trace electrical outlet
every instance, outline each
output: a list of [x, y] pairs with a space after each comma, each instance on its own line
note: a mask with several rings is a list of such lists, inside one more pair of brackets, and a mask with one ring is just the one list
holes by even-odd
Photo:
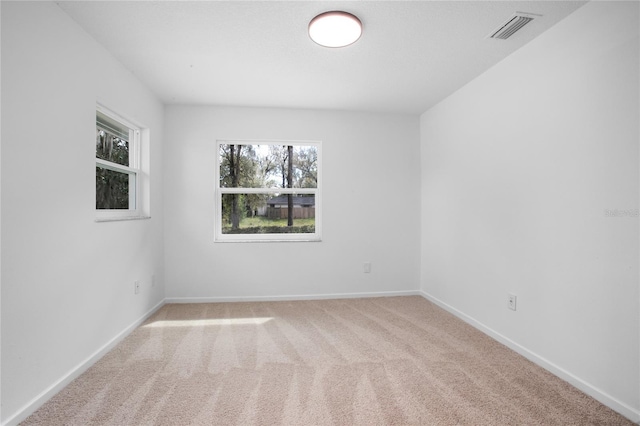
[[517, 296], [509, 293], [508, 296], [508, 308], [514, 311], [516, 311], [516, 308]]
[[140, 283], [139, 281], [135, 281], [134, 284], [134, 294], [139, 294], [140, 288]]
[[371, 271], [371, 263], [369, 262], [364, 262], [363, 268], [363, 272], [366, 273], [370, 273]]

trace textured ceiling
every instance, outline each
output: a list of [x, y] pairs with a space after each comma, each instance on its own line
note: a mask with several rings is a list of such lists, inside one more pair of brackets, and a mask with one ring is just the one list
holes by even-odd
[[[585, 3], [576, 1], [374, 1], [325, 2], [321, 1], [188, 1], [60, 1], [58, 5], [166, 103], [283, 107], [392, 112], [420, 114], [552, 26]], [[340, 49], [318, 47], [307, 35], [308, 22], [316, 15], [327, 10], [345, 10], [358, 16], [364, 24], [363, 36], [356, 44]], [[517, 11], [542, 15], [507, 40], [487, 39], [488, 35]]]

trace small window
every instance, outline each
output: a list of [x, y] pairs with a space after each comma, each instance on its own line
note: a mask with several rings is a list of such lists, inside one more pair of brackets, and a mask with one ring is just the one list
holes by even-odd
[[216, 163], [216, 218], [215, 241], [320, 241], [321, 232], [321, 205], [320, 188], [321, 166], [320, 162], [321, 146], [319, 142], [265, 141], [218, 141]]
[[140, 157], [140, 129], [107, 110], [100, 108], [96, 111], [96, 209], [98, 219], [114, 219], [140, 216]]

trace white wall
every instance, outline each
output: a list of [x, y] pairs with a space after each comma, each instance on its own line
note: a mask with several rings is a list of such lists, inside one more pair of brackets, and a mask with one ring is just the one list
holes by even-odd
[[[638, 3], [590, 3], [418, 119], [410, 116], [321, 111], [175, 106], [164, 108], [139, 82], [52, 3], [2, 3], [2, 271], [1, 318], [2, 422], [15, 420], [49, 395], [48, 390], [163, 299], [165, 293], [174, 300], [258, 298], [327, 295], [399, 293], [421, 289], [430, 297], [543, 361], [624, 413], [637, 418], [640, 407], [638, 252], [638, 218], [605, 216], [604, 209], [638, 209]], [[323, 140], [323, 241], [319, 243], [213, 243], [213, 170], [216, 138]], [[96, 100], [151, 128], [151, 220], [94, 223], [93, 126]], [[518, 311], [506, 310], [506, 292], [518, 294]], [[276, 282], [265, 277], [283, 270], [286, 261], [291, 275]], [[141, 295], [133, 295], [133, 280], [142, 280]], [[372, 274], [362, 273], [363, 261], [373, 262]], [[150, 288], [151, 274], [156, 274], [157, 286]]]
[[[636, 421], [640, 420], [639, 283], [639, 232], [637, 212], [639, 205], [639, 81], [638, 2], [591, 2], [421, 116], [422, 162], [422, 290], [460, 315], [494, 333], [537, 360]], [[606, 217], [605, 209], [631, 210], [632, 217]], [[506, 308], [507, 292], [518, 295], [516, 312]]]
[[[163, 255], [162, 163], [163, 105], [52, 2], [2, 2], [2, 266], [2, 379], [2, 421], [14, 422], [49, 395], [46, 391], [161, 301], [164, 296], [162, 268]], [[95, 106], [97, 101], [149, 127], [151, 132], [151, 220], [95, 223]], [[142, 281], [141, 293], [136, 296], [133, 291], [133, 280]], [[151, 274], [157, 275], [157, 285], [151, 289]]]
[[[413, 116], [298, 110], [181, 106], [168, 106], [166, 110], [165, 219], [167, 298], [202, 298], [212, 300], [228, 298], [256, 298], [417, 291], [419, 287], [419, 186], [419, 117]], [[254, 243], [214, 243], [214, 165], [216, 139], [322, 140], [323, 242]], [[364, 261], [372, 262], [372, 273], [363, 274]]]

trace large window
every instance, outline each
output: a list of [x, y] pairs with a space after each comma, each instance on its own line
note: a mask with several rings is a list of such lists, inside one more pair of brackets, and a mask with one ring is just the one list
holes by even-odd
[[217, 141], [216, 178], [216, 220], [215, 241], [319, 241], [321, 236], [321, 199], [320, 192], [321, 162], [321, 146], [319, 142], [266, 141]]
[[140, 190], [140, 129], [109, 111], [100, 107], [96, 112], [96, 210], [98, 219], [114, 219], [140, 216], [139, 194]]

